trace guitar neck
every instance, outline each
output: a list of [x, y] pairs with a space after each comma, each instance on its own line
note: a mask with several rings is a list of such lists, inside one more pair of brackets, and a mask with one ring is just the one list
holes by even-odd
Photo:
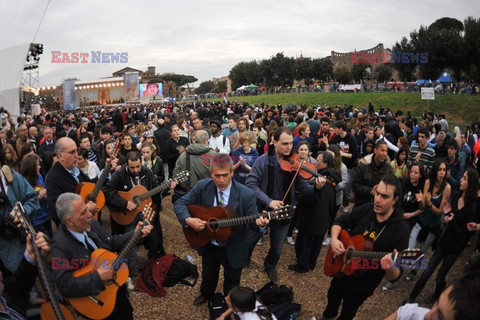
[[[119, 254], [117, 258], [113, 264], [114, 272], [117, 272], [123, 263], [127, 261], [126, 259], [127, 257], [136, 246], [139, 242], [141, 239], [142, 233], [141, 228], [135, 232], [134, 233], [130, 238], [125, 246]], [[145, 220], [142, 225], [145, 226], [149, 223]]]
[[348, 259], [354, 257], [358, 257], [358, 258], [370, 260], [375, 259], [381, 259], [386, 255], [390, 253], [388, 252], [378, 252], [366, 251], [348, 250], [346, 254]]
[[[61, 320], [65, 319], [62, 312], [59, 304], [56, 298], [53, 285], [52, 286], [53, 280], [49, 271], [49, 267], [46, 263], [41, 254], [41, 250], [35, 245], [33, 245], [34, 251], [37, 258], [37, 265], [39, 273], [40, 278], [44, 288], [47, 296], [52, 306], [55, 316], [57, 320]], [[36, 239], [36, 234], [34, 230], [30, 230], [30, 232], [32, 239]]]
[[111, 163], [107, 163], [104, 168], [104, 169], [95, 186], [90, 196], [92, 199], [96, 200], [98, 194], [105, 183], [107, 179], [111, 169]]
[[224, 228], [237, 226], [252, 223], [262, 215], [260, 214], [254, 214], [256, 215], [251, 215], [240, 217], [230, 218], [218, 220], [214, 220], [207, 223], [213, 228]]
[[157, 194], [158, 193], [162, 192], [169, 188], [170, 184], [170, 182], [169, 180], [165, 180], [158, 186], [152, 189], [146, 193], [138, 197], [140, 201], [141, 202], [145, 201], [144, 200], [149, 198]]

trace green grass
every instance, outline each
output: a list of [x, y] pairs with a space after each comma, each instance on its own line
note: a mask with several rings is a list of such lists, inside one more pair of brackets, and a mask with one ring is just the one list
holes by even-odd
[[[332, 106], [348, 104], [357, 107], [363, 107], [368, 108], [368, 103], [372, 102], [377, 112], [380, 104], [393, 110], [409, 111], [415, 116], [419, 116], [422, 112], [427, 110], [427, 100], [421, 100], [420, 93], [289, 93], [285, 94], [277, 94], [239, 97], [230, 97], [229, 101], [247, 102], [250, 104], [259, 104], [263, 102], [272, 105], [282, 104], [284, 106], [288, 104], [294, 104], [298, 105], [303, 104], [312, 107], [319, 104]], [[429, 101], [429, 107], [433, 112], [446, 114], [448, 121], [463, 126], [469, 125], [476, 119], [480, 119], [480, 96], [448, 95], [441, 95], [437, 94], [434, 101]]]

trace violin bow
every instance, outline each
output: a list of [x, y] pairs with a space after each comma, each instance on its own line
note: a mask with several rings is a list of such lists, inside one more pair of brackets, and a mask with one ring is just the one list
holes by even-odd
[[283, 204], [284, 203], [292, 187], [301, 168], [301, 166], [304, 161], [302, 160], [300, 160], [300, 165], [299, 165], [291, 182], [282, 200]]

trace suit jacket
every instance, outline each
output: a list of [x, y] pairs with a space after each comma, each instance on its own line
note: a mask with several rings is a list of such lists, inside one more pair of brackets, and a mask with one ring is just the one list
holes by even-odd
[[[65, 169], [61, 163], [57, 162], [52, 167], [48, 173], [46, 177], [46, 187], [48, 191], [47, 202], [47, 208], [50, 216], [53, 221], [58, 225], [59, 221], [57, 215], [55, 205], [58, 198], [61, 194], [68, 192], [75, 193], [75, 189], [78, 183], [72, 175]], [[89, 182], [91, 181], [80, 169], [80, 174], [78, 177], [80, 182]]]
[[[68, 298], [78, 297], [93, 296], [97, 295], [106, 288], [97, 271], [93, 272], [88, 275], [78, 278], [74, 278], [72, 274], [76, 269], [82, 268], [84, 263], [88, 261], [91, 253], [85, 246], [72, 235], [66, 226], [62, 223], [54, 235], [53, 239], [51, 252], [52, 262], [52, 270], [55, 283], [58, 289], [62, 295]], [[87, 232], [89, 238], [93, 240], [98, 248], [103, 248], [110, 251], [119, 252], [123, 247], [133, 233], [132, 231], [120, 235], [110, 236], [103, 229], [97, 220], [91, 219], [91, 230]]]
[[[213, 207], [215, 197], [217, 192], [217, 188], [211, 178], [201, 180], [185, 195], [175, 202], [174, 209], [178, 219], [184, 228], [189, 228], [185, 221], [186, 218], [191, 217], [187, 207], [188, 205], [195, 204]], [[240, 268], [244, 266], [247, 260], [249, 248], [247, 242], [247, 225], [242, 225], [236, 227], [231, 237], [226, 242], [225, 246], [229, 264], [233, 268]], [[255, 193], [252, 190], [241, 184], [232, 180], [232, 184], [228, 204], [234, 211], [237, 217], [256, 214], [257, 210]], [[205, 248], [201, 248], [198, 253], [202, 254]]]

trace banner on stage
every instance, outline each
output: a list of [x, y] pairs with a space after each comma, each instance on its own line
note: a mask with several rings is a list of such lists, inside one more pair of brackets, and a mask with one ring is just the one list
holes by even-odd
[[75, 80], [73, 79], [67, 79], [69, 80], [64, 80], [63, 85], [63, 109], [66, 110], [75, 110], [77, 107], [76, 95], [75, 86]]

